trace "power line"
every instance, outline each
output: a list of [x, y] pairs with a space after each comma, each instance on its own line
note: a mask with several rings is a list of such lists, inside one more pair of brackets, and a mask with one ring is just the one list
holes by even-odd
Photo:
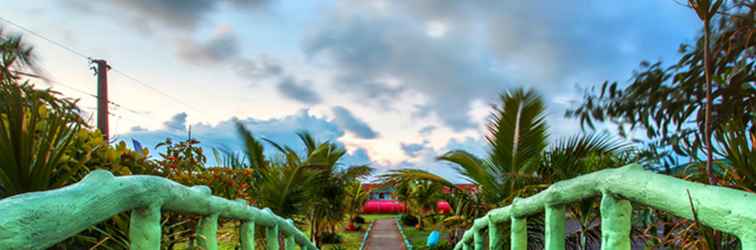
[[[97, 95], [86, 91], [65, 83], [59, 81], [53, 80], [33, 74], [15, 71], [14, 73], [30, 77], [41, 79], [49, 83], [47, 85], [54, 86], [51, 84], [56, 84], [62, 86], [71, 90], [96, 99], [100, 99]], [[110, 105], [111, 103], [114, 107], [128, 111], [135, 114], [140, 115], [147, 113], [143, 111], [138, 111], [115, 102], [111, 100], [107, 100]]]
[[[73, 54], [83, 58], [90, 62], [93, 61], [92, 57], [86, 55], [72, 48], [72, 47], [56, 41], [23, 26], [2, 17], [0, 17], [0, 21], [4, 22], [13, 26], [30, 34], [42, 39], [67, 51]], [[157, 93], [170, 99], [176, 103], [184, 106], [193, 110], [201, 113], [200, 109], [197, 109], [183, 101], [178, 98], [172, 96], [150, 85], [145, 82], [138, 79], [116, 68], [111, 65], [107, 65], [115, 72], [130, 80], [131, 80]]]
[[119, 70], [116, 68], [112, 67], [111, 70], [121, 75], [126, 78], [135, 82], [153, 91], [170, 99], [175, 102], [193, 110], [201, 113], [201, 111], [186, 103], [178, 98], [172, 96], [150, 85], [145, 82], [138, 79], [124, 72]]
[[91, 61], [91, 57], [87, 56], [83, 53], [80, 52], [76, 50], [71, 47], [59, 42], [55, 41], [44, 36], [40, 34], [22, 26], [9, 20], [2, 17], [0, 17], [0, 21], [4, 22], [13, 26], [28, 33], [46, 41], [72, 53], [89, 61]]

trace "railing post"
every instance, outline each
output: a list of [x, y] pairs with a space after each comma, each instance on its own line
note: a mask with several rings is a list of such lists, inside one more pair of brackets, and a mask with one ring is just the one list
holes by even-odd
[[511, 250], [527, 250], [527, 220], [525, 217], [519, 218], [512, 216], [511, 219], [511, 234], [510, 238], [511, 244]]
[[493, 250], [497, 250], [501, 249], [503, 244], [500, 231], [498, 225], [496, 224], [489, 218], [488, 223], [489, 245], [489, 249]]
[[215, 213], [201, 218], [197, 226], [197, 241], [199, 247], [205, 250], [217, 250], [218, 246], [217, 241], [217, 234], [218, 220], [219, 214]]
[[482, 236], [481, 230], [476, 230], [473, 226], [472, 231], [473, 229], [473, 249], [476, 250], [483, 250], [484, 246], [484, 240]]
[[565, 211], [564, 206], [560, 205], [552, 206], [547, 205], [545, 208], [545, 250], [565, 250]]
[[[297, 245], [295, 240], [294, 235], [286, 235], [285, 238], [285, 242], [284, 240], [285, 246], [283, 247], [287, 250], [295, 250]], [[293, 220], [289, 218], [290, 219], [286, 219], [286, 222], [291, 225], [295, 227]]]
[[462, 244], [463, 242], [462, 247], [463, 245], [463, 250], [471, 250], [471, 246], [470, 242], [463, 241]]
[[241, 225], [240, 226], [240, 239], [241, 249], [244, 250], [255, 250], [255, 222], [253, 221], [243, 221]]
[[628, 200], [620, 199], [609, 193], [603, 192], [600, 206], [601, 220], [601, 238], [602, 242], [601, 247], [602, 250], [631, 250], [630, 234], [631, 226], [632, 206]]
[[756, 234], [755, 237], [749, 238], [743, 237], [739, 238], [741, 245], [741, 249], [756, 249]]
[[131, 211], [129, 231], [130, 249], [140, 250], [143, 249], [148, 249], [159, 250], [162, 236], [161, 231], [160, 216], [161, 218], [160, 207], [161, 206], [155, 205], [144, 208], [138, 208]]
[[279, 241], [279, 237], [278, 239], [279, 234], [278, 225], [273, 225], [275, 226], [266, 227], [266, 232], [265, 230], [266, 238], [266, 243], [267, 249], [272, 250], [280, 250]]
[[285, 236], [285, 249], [288, 250], [295, 250], [297, 245], [295, 239], [293, 235], [289, 235]]

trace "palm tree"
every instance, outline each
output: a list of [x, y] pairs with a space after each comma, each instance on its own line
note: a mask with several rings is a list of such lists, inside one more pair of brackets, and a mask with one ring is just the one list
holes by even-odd
[[[480, 213], [495, 207], [507, 205], [516, 197], [528, 195], [539, 191], [554, 182], [597, 170], [602, 167], [617, 166], [624, 165], [610, 159], [626, 149], [624, 145], [604, 135], [581, 135], [559, 140], [553, 145], [548, 146], [548, 127], [545, 121], [545, 107], [541, 96], [534, 91], [518, 88], [500, 95], [500, 104], [495, 106], [487, 127], [489, 133], [485, 136], [488, 146], [488, 152], [485, 158], [480, 158], [471, 153], [461, 150], [455, 150], [447, 152], [438, 157], [439, 160], [453, 163], [456, 171], [467, 180], [477, 186], [476, 199], [480, 203], [472, 206]], [[386, 179], [404, 180], [419, 179], [434, 181], [450, 187], [455, 192], [465, 195], [447, 180], [423, 170], [393, 171], [382, 177]], [[475, 218], [464, 218], [470, 220]]]
[[[311, 199], [309, 186], [314, 177], [314, 173], [293, 162], [280, 162], [270, 161], [266, 158], [263, 144], [253, 136], [252, 132], [245, 128], [241, 123], [237, 122], [237, 130], [244, 143], [244, 154], [246, 158], [245, 166], [254, 170], [253, 175], [255, 182], [251, 183], [250, 192], [250, 196], [257, 206], [270, 208], [273, 212], [282, 217], [298, 219], [298, 215], [304, 214], [307, 209], [307, 205]], [[241, 161], [235, 160], [233, 161], [238, 163]]]
[[324, 233], [335, 233], [335, 229], [343, 220], [347, 214], [343, 205], [348, 196], [346, 187], [360, 178], [370, 175], [373, 169], [365, 165], [343, 167], [339, 162], [346, 154], [346, 150], [338, 144], [330, 142], [319, 142], [308, 132], [296, 133], [306, 148], [303, 158], [293, 148], [265, 139], [284, 156], [288, 165], [293, 166], [312, 173], [312, 179], [302, 185], [308, 190], [310, 198], [308, 206], [307, 219], [310, 226], [310, 233], [316, 244], [320, 246], [320, 236]]
[[25, 43], [20, 35], [7, 35], [0, 26], [0, 79], [8, 78], [17, 79], [19, 74], [25, 74], [18, 71], [22, 69], [29, 69], [33, 72], [40, 72], [36, 62], [36, 55], [33, 51], [33, 47]]
[[354, 219], [359, 213], [362, 207], [369, 198], [369, 192], [362, 188], [361, 182], [357, 181], [353, 181], [346, 186], [346, 198], [344, 201], [344, 210], [347, 215], [349, 219], [349, 227], [352, 228]]

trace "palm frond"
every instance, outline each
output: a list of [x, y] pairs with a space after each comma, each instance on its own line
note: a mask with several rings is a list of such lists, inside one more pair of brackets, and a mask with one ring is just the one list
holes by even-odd
[[264, 146], [253, 136], [252, 132], [247, 129], [240, 121], [236, 121], [237, 132], [243, 141], [245, 146], [245, 153], [248, 158], [250, 164], [255, 168], [263, 168], [267, 166], [268, 162], [265, 157], [264, 152]]
[[541, 96], [532, 90], [516, 89], [500, 96], [501, 105], [495, 107], [488, 125], [488, 134], [486, 138], [490, 147], [489, 157], [496, 167], [507, 169], [504, 171], [512, 173], [529, 170], [537, 161], [547, 144], [547, 127], [545, 123], [545, 107]]

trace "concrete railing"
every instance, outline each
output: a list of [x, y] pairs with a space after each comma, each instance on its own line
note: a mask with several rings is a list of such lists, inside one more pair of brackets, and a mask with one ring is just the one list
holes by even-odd
[[629, 165], [621, 168], [604, 170], [556, 183], [540, 193], [524, 199], [515, 199], [512, 205], [491, 210], [484, 216], [475, 220], [473, 226], [465, 233], [454, 249], [483, 249], [485, 244], [483, 234], [487, 228], [490, 249], [502, 249], [503, 238], [496, 225], [507, 222], [511, 223], [510, 242], [511, 249], [523, 250], [527, 249], [527, 217], [545, 211], [545, 250], [565, 249], [565, 204], [601, 195], [600, 211], [601, 215], [601, 249], [624, 250], [632, 249], [630, 236], [632, 209], [630, 201], [664, 211], [683, 218], [694, 219], [693, 208], [695, 208], [697, 221], [717, 230], [738, 236], [743, 249], [756, 249], [756, 194], [717, 186], [705, 185], [647, 171], [638, 165]]
[[265, 228], [267, 249], [279, 249], [279, 235], [283, 234], [285, 249], [295, 249], [297, 244], [303, 249], [318, 249], [292, 222], [276, 215], [268, 209], [261, 210], [247, 205], [244, 200], [232, 201], [212, 195], [210, 189], [205, 186], [188, 187], [165, 178], [154, 176], [134, 176], [114, 177], [110, 172], [98, 170], [91, 173], [78, 183], [55, 190], [22, 194], [0, 200], [0, 249], [45, 249], [121, 212], [131, 211], [129, 234], [131, 249], [160, 249], [161, 235], [160, 215], [162, 210], [194, 214], [202, 216], [197, 226], [197, 245], [203, 249], [214, 250], [218, 248], [217, 237], [218, 217], [240, 220], [240, 241], [242, 249], [255, 250], [255, 224]]

